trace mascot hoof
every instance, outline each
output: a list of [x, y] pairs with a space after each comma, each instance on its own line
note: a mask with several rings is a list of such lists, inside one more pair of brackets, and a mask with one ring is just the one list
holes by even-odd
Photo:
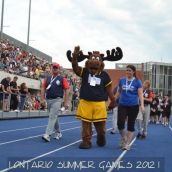
[[98, 135], [97, 138], [97, 145], [101, 147], [105, 146], [106, 144], [106, 140], [105, 135]]
[[80, 150], [81, 149], [90, 149], [92, 147], [91, 143], [83, 142], [79, 145]]

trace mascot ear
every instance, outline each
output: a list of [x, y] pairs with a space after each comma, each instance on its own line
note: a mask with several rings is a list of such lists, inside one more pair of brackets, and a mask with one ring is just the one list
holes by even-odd
[[100, 55], [103, 59], [104, 56], [105, 55], [101, 53]]
[[123, 56], [123, 53], [121, 48], [120, 47], [116, 47], [116, 49], [112, 49], [111, 52], [108, 50], [106, 51], [107, 55], [105, 58], [104, 56], [102, 60], [105, 61], [103, 60], [112, 61], [116, 61], [120, 60]]
[[103, 60], [104, 56], [104, 54], [100, 54], [101, 59]]
[[90, 57], [93, 53], [92, 52], [88, 52], [88, 56]]

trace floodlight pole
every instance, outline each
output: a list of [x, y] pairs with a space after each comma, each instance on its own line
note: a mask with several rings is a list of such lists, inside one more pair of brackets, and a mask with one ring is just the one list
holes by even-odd
[[2, 4], [1, 17], [1, 26], [0, 37], [0, 41], [3, 37], [2, 35], [3, 33], [3, 25], [4, 11], [4, 0], [2, 0]]
[[27, 39], [27, 51], [29, 46], [30, 30], [30, 24], [31, 10], [31, 0], [29, 0], [29, 11], [28, 22], [28, 26]]

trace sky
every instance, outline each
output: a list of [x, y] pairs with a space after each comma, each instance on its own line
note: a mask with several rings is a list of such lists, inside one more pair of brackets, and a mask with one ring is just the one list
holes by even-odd
[[[89, 51], [97, 50], [105, 54], [107, 50], [111, 50], [112, 48], [121, 47], [124, 55], [120, 61], [114, 62], [109, 62], [105, 61], [105, 68], [110, 69], [115, 69], [115, 63], [142, 63], [151, 61], [160, 62], [172, 63], [172, 0], [32, 0], [31, 7], [30, 34], [30, 40], [29, 45], [53, 57], [53, 62], [56, 62], [66, 68], [70, 68], [72, 66], [66, 57], [66, 51], [70, 49], [72, 52], [75, 46], [79, 45], [85, 54]], [[5, 0], [4, 13], [4, 23], [3, 32], [25, 43], [27, 42], [28, 13], [29, 9], [29, 0]], [[2, 4], [0, 4], [0, 12], [1, 10]], [[83, 61], [80, 66], [84, 65]]]

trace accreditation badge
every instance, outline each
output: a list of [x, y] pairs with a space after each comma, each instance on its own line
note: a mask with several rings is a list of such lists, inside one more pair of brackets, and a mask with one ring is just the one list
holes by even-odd
[[47, 90], [51, 88], [51, 84], [49, 84], [46, 89]]
[[96, 86], [96, 78], [95, 77], [91, 77], [90, 82], [91, 87], [92, 86]]

